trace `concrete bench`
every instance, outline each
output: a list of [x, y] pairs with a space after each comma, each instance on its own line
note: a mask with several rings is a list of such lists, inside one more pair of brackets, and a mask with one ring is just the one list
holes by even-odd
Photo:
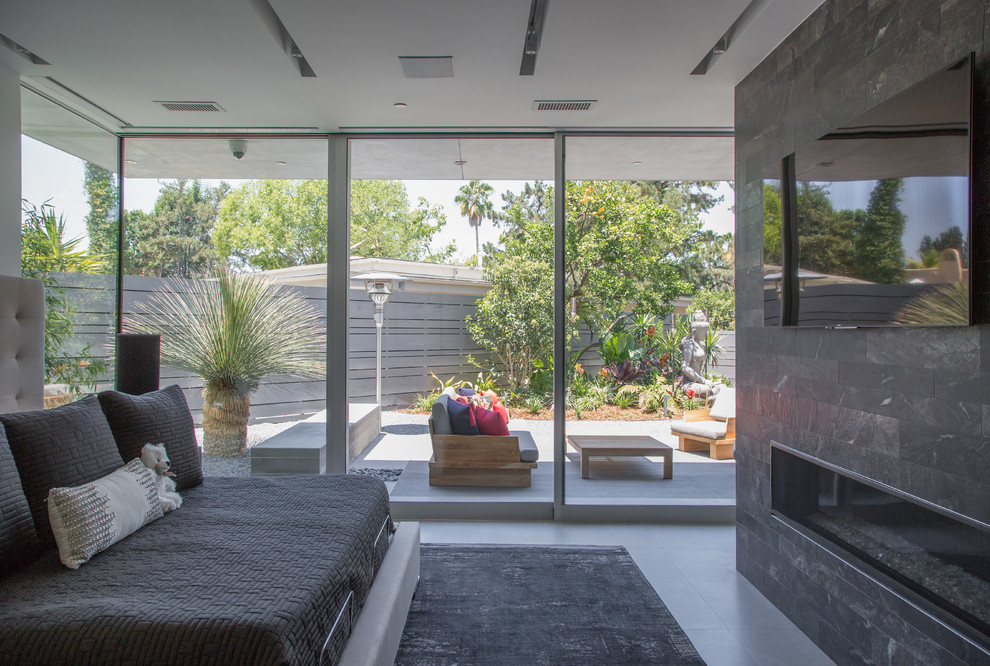
[[[326, 474], [327, 449], [326, 444], [326, 411], [322, 411], [251, 448], [251, 475]], [[349, 409], [350, 420], [349, 424], [350, 464], [379, 435], [381, 422], [380, 409], [377, 404], [350, 404]]]

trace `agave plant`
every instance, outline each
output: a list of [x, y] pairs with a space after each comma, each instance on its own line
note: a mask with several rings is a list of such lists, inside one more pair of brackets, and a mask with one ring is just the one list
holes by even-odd
[[319, 378], [325, 375], [325, 334], [317, 312], [299, 294], [255, 276], [224, 273], [218, 279], [197, 281], [191, 290], [179, 283], [152, 296], [148, 314], [132, 326], [135, 330], [162, 335], [162, 362], [195, 373], [204, 380], [203, 445], [205, 454], [220, 456], [245, 455], [251, 395], [266, 376], [280, 374]]

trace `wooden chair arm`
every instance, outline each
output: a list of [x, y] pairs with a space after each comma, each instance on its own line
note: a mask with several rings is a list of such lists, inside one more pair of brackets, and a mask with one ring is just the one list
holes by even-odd
[[736, 417], [729, 417], [726, 422], [727, 427], [726, 432], [725, 439], [735, 439], [736, 433]]
[[433, 434], [432, 439], [434, 455], [436, 462], [444, 464], [450, 462], [520, 462], [520, 456], [518, 438], [510, 436], [461, 435], [439, 435]]

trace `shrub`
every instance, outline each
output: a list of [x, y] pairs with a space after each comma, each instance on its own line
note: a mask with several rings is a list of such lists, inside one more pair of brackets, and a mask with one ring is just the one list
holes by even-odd
[[524, 404], [527, 410], [532, 414], [538, 414], [545, 406], [545, 400], [539, 396], [530, 396], [524, 400]]
[[620, 392], [615, 398], [615, 405], [623, 409], [627, 409], [634, 404], [638, 404], [638, 396], [634, 394]]
[[438, 394], [436, 393], [432, 393], [428, 394], [417, 394], [410, 406], [414, 410], [426, 412], [431, 412], [433, 403], [437, 400]]

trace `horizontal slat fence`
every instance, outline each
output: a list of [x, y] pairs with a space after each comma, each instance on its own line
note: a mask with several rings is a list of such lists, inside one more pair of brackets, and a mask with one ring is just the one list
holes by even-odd
[[[436, 385], [429, 371], [445, 380], [453, 376], [470, 381], [476, 379], [479, 369], [467, 363], [469, 354], [484, 367], [489, 361], [489, 353], [475, 345], [465, 325], [465, 317], [474, 313], [477, 295], [396, 291], [385, 307], [385, 323], [383, 328], [382, 379], [383, 407], [407, 406], [417, 394], [430, 392]], [[113, 387], [114, 277], [110, 276], [73, 273], [58, 276], [74, 312], [76, 330], [67, 347], [73, 354], [88, 346], [92, 355], [107, 362], [109, 370], [97, 385], [100, 390]], [[326, 409], [325, 380], [280, 376], [267, 377], [252, 397], [252, 422], [296, 419]], [[374, 306], [363, 289], [350, 290], [349, 355], [349, 402], [375, 402], [375, 328], [373, 320]], [[125, 328], [144, 317], [152, 294], [165, 288], [181, 291], [189, 288], [193, 281], [127, 276], [124, 280], [123, 307]], [[176, 384], [183, 388], [197, 424], [201, 418], [203, 383], [198, 376], [168, 366], [161, 368], [161, 385]], [[326, 287], [285, 287], [303, 296], [320, 314], [322, 323], [326, 325]], [[581, 363], [589, 373], [596, 373], [602, 364], [593, 346]], [[734, 363], [734, 343], [730, 352], [724, 336], [722, 344], [728, 349], [717, 371], [733, 377], [728, 362]], [[591, 337], [584, 331], [574, 349], [586, 345]]]

